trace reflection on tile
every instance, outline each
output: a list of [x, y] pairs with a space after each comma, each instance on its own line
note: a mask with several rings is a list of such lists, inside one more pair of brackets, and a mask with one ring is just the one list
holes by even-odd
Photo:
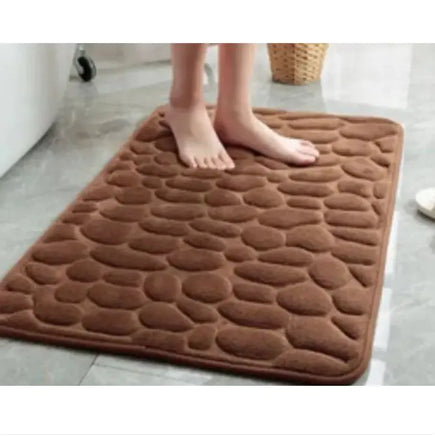
[[169, 364], [164, 362], [156, 361], [145, 359], [124, 357], [108, 355], [100, 355], [96, 360], [95, 364], [97, 365], [147, 374], [153, 376], [176, 380], [182, 380], [187, 384], [203, 384], [213, 377], [213, 373], [204, 370], [178, 365]]
[[127, 370], [103, 366], [97, 365], [93, 365], [91, 369], [81, 383], [82, 385], [105, 386], [120, 386], [135, 385], [158, 386], [165, 385], [169, 386], [184, 385], [189, 385], [190, 383], [182, 379], [174, 379], [162, 377], [155, 375], [151, 375], [147, 373], [131, 371]]
[[2, 347], [8, 345], [10, 342], [10, 340], [8, 339], [0, 338], [0, 347]]
[[377, 359], [373, 358], [370, 363], [370, 364], [364, 385], [368, 386], [373, 385], [380, 386], [378, 385], [383, 385], [385, 370], [385, 366], [386, 368], [385, 362]]
[[323, 99], [328, 100], [337, 100], [346, 102], [401, 109], [406, 109], [408, 102], [408, 93], [412, 61], [413, 49], [411, 44], [373, 44], [369, 50], [358, 44], [347, 44], [338, 46], [332, 45], [326, 57], [324, 74], [322, 80]]
[[2, 243], [0, 246], [0, 276], [2, 277], [6, 274], [9, 269], [13, 267], [16, 262], [26, 251], [32, 243], [36, 240], [39, 235], [40, 231], [36, 231], [38, 232], [34, 232], [34, 237], [30, 239], [20, 240], [15, 241], [13, 234], [9, 238], [5, 237], [2, 241]]
[[[402, 123], [405, 129], [404, 155], [388, 252], [383, 292], [375, 336], [371, 366], [357, 384], [435, 384], [435, 273], [435, 223], [416, 213], [413, 198], [419, 189], [434, 185], [435, 151], [434, 145], [435, 117], [435, 45], [427, 44], [337, 44], [332, 44], [328, 52], [322, 80], [307, 86], [292, 86], [272, 83], [266, 45], [259, 45], [252, 85], [252, 102], [258, 106], [279, 107], [290, 110], [324, 111], [335, 113], [388, 117]], [[170, 85], [171, 67], [167, 60], [155, 63], [111, 66], [97, 64], [98, 74], [94, 82], [84, 83], [74, 78], [69, 84], [65, 100], [56, 123], [39, 143], [6, 174], [0, 180], [0, 275], [4, 274], [84, 186], [90, 181], [136, 127], [156, 106], [166, 102]], [[87, 374], [93, 355], [10, 340], [0, 340], [0, 384], [46, 384], [78, 383], [87, 373], [84, 384], [202, 384], [231, 385], [279, 384], [278, 380], [270, 381], [149, 361], [102, 355]], [[205, 98], [211, 102], [215, 101], [217, 86], [217, 47], [208, 50], [204, 84]]]
[[211, 378], [205, 385], [224, 386], [266, 386], [277, 385], [282, 384], [282, 382], [271, 380], [252, 377], [241, 376], [228, 374], [223, 375], [216, 375]]
[[51, 347], [39, 344], [13, 340], [12, 339], [0, 347], [0, 385], [78, 385], [82, 379], [88, 372], [95, 358], [95, 354], [88, 352], [56, 347]]
[[387, 256], [385, 268], [385, 276], [388, 277], [394, 275], [394, 269], [396, 266], [397, 239], [399, 221], [400, 219], [400, 211], [395, 210], [393, 214], [392, 222], [391, 224], [389, 240], [387, 252]]
[[390, 329], [391, 319], [391, 311], [392, 289], [384, 287], [382, 293], [378, 316], [373, 343], [373, 347], [375, 351], [387, 351], [388, 346]]

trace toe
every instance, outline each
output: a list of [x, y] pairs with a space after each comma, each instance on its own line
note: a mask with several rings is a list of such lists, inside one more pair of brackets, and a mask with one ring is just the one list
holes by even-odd
[[203, 158], [197, 157], [194, 158], [194, 159], [197, 165], [197, 167], [201, 168], [203, 169], [207, 167], [205, 162]]
[[224, 151], [219, 154], [219, 157], [224, 164], [225, 165], [225, 169], [232, 169], [236, 166], [235, 165], [233, 161], [227, 153], [228, 152]]
[[310, 146], [302, 145], [301, 144], [298, 148], [298, 152], [307, 155], [312, 156], [316, 158], [320, 155], [319, 154], [318, 150]]
[[218, 170], [224, 170], [226, 168], [224, 162], [218, 157], [213, 157], [212, 160]]
[[197, 167], [197, 164], [192, 156], [184, 154], [180, 154], [180, 158], [184, 164], [188, 166], [188, 167], [195, 168]]
[[301, 144], [311, 148], [315, 148], [315, 145], [309, 141], [305, 140], [303, 140], [302, 139]]
[[235, 164], [234, 163], [229, 156], [226, 156], [221, 158], [221, 161], [223, 165], [225, 170], [230, 170], [235, 168]]
[[209, 158], [205, 158], [204, 161], [207, 168], [216, 169], [216, 166], [212, 159], [212, 158], [207, 157]]
[[311, 155], [299, 153], [296, 157], [296, 164], [299, 165], [309, 165], [314, 163], [316, 159], [314, 156], [309, 156]]

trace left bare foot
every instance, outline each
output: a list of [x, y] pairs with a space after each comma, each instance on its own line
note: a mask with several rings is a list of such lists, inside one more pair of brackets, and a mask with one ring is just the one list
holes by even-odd
[[252, 112], [242, 115], [236, 115], [217, 111], [214, 124], [216, 132], [223, 143], [226, 144], [238, 145], [252, 149], [264, 155], [286, 163], [303, 166], [313, 164], [317, 160], [319, 153], [313, 144], [308, 141], [281, 136], [256, 118]]
[[175, 137], [180, 159], [188, 166], [194, 168], [209, 168], [223, 170], [234, 168], [234, 164], [224, 148], [214, 130], [204, 104], [200, 104], [189, 107], [178, 107], [174, 105], [169, 105], [166, 114], [166, 120], [170, 127]]

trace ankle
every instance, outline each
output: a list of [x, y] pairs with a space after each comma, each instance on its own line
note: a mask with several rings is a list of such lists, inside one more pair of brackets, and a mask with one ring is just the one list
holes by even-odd
[[251, 120], [254, 115], [252, 110], [250, 106], [246, 107], [238, 107], [230, 106], [228, 107], [218, 104], [215, 115], [215, 125], [224, 127], [228, 125], [241, 124], [245, 124]]
[[185, 112], [194, 111], [200, 109], [205, 109], [205, 103], [202, 97], [193, 95], [188, 97], [183, 96], [171, 95], [169, 101], [169, 109], [176, 111], [187, 111]]

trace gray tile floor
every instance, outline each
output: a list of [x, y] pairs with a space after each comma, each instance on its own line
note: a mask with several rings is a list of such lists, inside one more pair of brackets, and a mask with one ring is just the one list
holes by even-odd
[[[375, 337], [373, 355], [370, 368], [357, 384], [431, 385], [435, 383], [435, 224], [416, 213], [413, 198], [418, 189], [435, 185], [435, 45], [370, 45], [332, 45], [328, 54], [322, 81], [305, 87], [294, 87], [271, 83], [266, 48], [261, 45], [257, 58], [252, 92], [254, 105], [336, 113], [375, 115], [393, 118], [405, 126], [405, 152], [385, 275], [385, 284]], [[100, 169], [143, 118], [166, 99], [170, 82], [170, 66], [167, 61], [152, 64], [100, 70], [95, 82], [86, 84], [71, 79], [64, 103], [56, 123], [39, 143], [0, 180], [0, 277], [12, 266], [26, 249]], [[273, 382], [135, 359], [28, 343], [9, 339], [0, 339], [0, 385], [78, 385], [197, 385], [201, 384], [236, 385], [269, 384]], [[216, 48], [211, 48], [208, 55], [209, 68], [205, 77], [205, 90], [208, 100], [213, 101], [216, 91]]]

